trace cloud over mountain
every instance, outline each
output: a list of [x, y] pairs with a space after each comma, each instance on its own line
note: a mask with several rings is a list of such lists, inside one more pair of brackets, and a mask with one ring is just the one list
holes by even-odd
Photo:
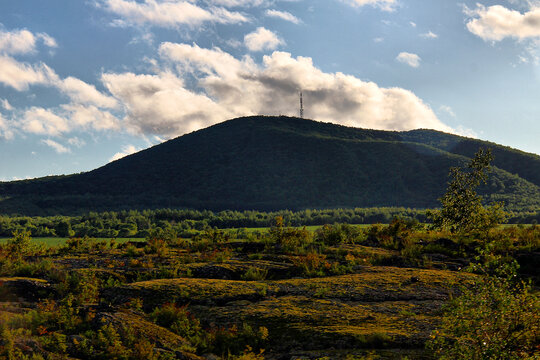
[[[438, 120], [433, 111], [410, 91], [399, 88], [382, 88], [372, 82], [365, 82], [353, 76], [340, 73], [326, 73], [314, 66], [312, 59], [305, 57], [295, 57], [285, 52], [277, 52], [263, 57], [262, 63], [258, 64], [249, 56], [238, 59], [218, 48], [204, 49], [196, 45], [164, 43], [160, 47], [159, 54], [164, 62], [161, 66], [161, 72], [154, 74], [115, 73], [104, 74], [102, 80], [107, 88], [124, 106], [126, 113], [122, 126], [136, 133], [161, 135], [171, 137], [214, 124], [235, 116], [258, 114], [279, 114], [296, 115], [298, 110], [298, 92], [302, 89], [305, 99], [307, 117], [352, 126], [382, 129], [403, 130], [418, 128], [432, 128], [450, 132], [453, 130]], [[184, 79], [194, 79], [201, 91], [189, 90]]]

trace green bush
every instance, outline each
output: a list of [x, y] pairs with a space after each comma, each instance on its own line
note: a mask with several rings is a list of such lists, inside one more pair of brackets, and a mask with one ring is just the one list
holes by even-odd
[[241, 279], [247, 281], [256, 281], [265, 280], [268, 274], [268, 270], [254, 267], [249, 267], [243, 275], [242, 273]]
[[504, 266], [492, 276], [485, 276], [477, 280], [474, 285], [462, 288], [462, 295], [452, 301], [446, 307], [440, 328], [432, 333], [431, 340], [427, 343], [428, 348], [433, 350], [441, 359], [485, 360], [492, 359], [538, 359], [540, 355], [539, 343], [540, 345], [540, 299], [532, 290], [530, 285], [515, 281], [515, 266]]

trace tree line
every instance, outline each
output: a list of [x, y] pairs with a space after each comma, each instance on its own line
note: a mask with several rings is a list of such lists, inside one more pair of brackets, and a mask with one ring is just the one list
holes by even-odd
[[[250, 211], [223, 211], [217, 212], [209, 211], [168, 209], [136, 211], [138, 210], [111, 212], [91, 212], [81, 216], [62, 216], [34, 217], [11, 215], [0, 215], [0, 237], [9, 237], [16, 231], [29, 231], [33, 237], [67, 237], [74, 236], [81, 237], [85, 236], [102, 238], [123, 237], [145, 237], [153, 230], [172, 230], [181, 236], [188, 237], [194, 236], [199, 231], [209, 228], [250, 228], [271, 226], [276, 217], [282, 217], [286, 225], [293, 226], [304, 226], [340, 223], [353, 224], [388, 224], [395, 218], [409, 220], [413, 219], [423, 223], [430, 222], [428, 215], [429, 210], [404, 208], [348, 208], [319, 210], [313, 209], [294, 211], [287, 210], [272, 212]], [[537, 223], [540, 218], [540, 211], [532, 212], [509, 213], [508, 223], [525, 224]]]

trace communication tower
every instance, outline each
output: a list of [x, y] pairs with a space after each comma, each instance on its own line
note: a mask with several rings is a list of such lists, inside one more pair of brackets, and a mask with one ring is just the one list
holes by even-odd
[[304, 114], [303, 99], [303, 95], [301, 90], [300, 95], [300, 110], [299, 112], [300, 118], [304, 118]]

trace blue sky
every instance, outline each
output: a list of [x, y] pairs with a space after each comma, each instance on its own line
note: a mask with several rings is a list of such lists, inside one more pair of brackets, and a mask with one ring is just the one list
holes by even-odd
[[487, 140], [540, 154], [540, 110], [540, 4], [535, 1], [315, 0], [57, 0], [53, 1], [21, 0], [0, 2], [0, 181], [91, 170], [122, 156], [166, 140], [234, 117], [255, 114], [298, 115], [298, 91], [303, 90], [307, 117], [351, 126], [392, 130], [431, 128]]

